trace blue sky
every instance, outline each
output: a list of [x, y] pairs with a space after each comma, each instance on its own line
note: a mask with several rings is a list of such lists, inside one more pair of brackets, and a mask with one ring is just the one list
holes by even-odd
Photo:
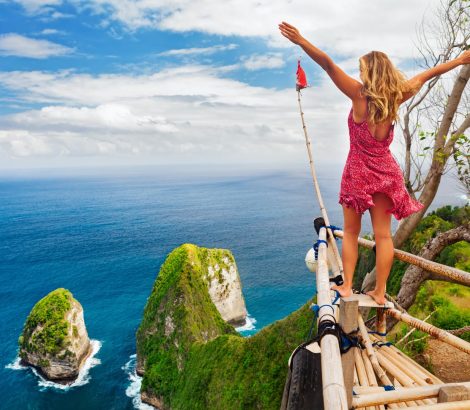
[[[285, 1], [141, 0], [28, 0], [0, 1], [0, 168], [16, 168], [50, 166], [64, 167], [71, 166], [199, 163], [266, 164], [282, 166], [305, 160], [305, 154], [294, 86], [296, 61], [303, 52], [279, 34], [277, 24], [284, 20], [296, 25], [310, 41], [330, 54], [343, 69], [357, 78], [358, 57], [373, 49], [382, 50], [409, 76], [418, 70], [418, 54], [415, 46], [417, 26], [425, 14], [430, 15], [439, 0], [389, 1], [380, 2], [365, 0], [339, 1], [333, 3], [298, 0]], [[350, 103], [315, 64], [304, 54], [302, 60], [312, 87], [304, 91], [303, 96], [307, 120], [319, 162], [335, 147], [334, 160], [343, 164], [348, 148], [346, 120]]]

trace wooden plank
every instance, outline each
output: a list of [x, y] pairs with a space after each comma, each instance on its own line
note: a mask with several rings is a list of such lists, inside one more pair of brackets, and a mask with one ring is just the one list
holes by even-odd
[[[340, 310], [339, 308], [340, 318], [339, 323], [345, 333], [350, 333], [357, 329], [358, 305], [358, 301], [354, 300], [350, 301], [340, 300]], [[341, 355], [341, 360], [342, 364], [344, 381], [346, 392], [348, 408], [351, 408], [354, 379], [354, 351], [357, 347], [353, 347], [347, 352]]]
[[340, 298], [347, 302], [352, 301], [358, 301], [359, 305], [359, 307], [380, 308], [384, 308], [389, 309], [394, 307], [393, 303], [389, 301], [386, 301], [385, 305], [381, 305], [375, 302], [375, 301], [371, 296], [364, 294], [353, 294], [350, 296]]

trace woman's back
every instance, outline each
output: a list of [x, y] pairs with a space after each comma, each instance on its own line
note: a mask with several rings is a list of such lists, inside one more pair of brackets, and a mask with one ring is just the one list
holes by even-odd
[[367, 125], [367, 129], [369, 130], [370, 134], [375, 140], [379, 141], [383, 141], [389, 138], [390, 133], [394, 125], [391, 121], [387, 121], [380, 123], [374, 124], [368, 122], [367, 118], [368, 110], [368, 106], [367, 99], [365, 98], [361, 101], [353, 101], [353, 107], [352, 118], [355, 124], [360, 125], [362, 124]]

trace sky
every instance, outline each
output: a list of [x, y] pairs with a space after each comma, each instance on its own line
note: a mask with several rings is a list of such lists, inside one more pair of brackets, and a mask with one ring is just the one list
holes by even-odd
[[[0, 0], [0, 170], [45, 167], [67, 167], [199, 164], [264, 165], [281, 168], [307, 161], [295, 89], [295, 72], [299, 56], [311, 86], [302, 92], [302, 101], [315, 158], [319, 164], [344, 163], [349, 149], [347, 118], [351, 103], [309, 57], [279, 33], [278, 24], [283, 20], [295, 25], [308, 40], [329, 54], [344, 71], [359, 80], [358, 58], [373, 49], [387, 53], [396, 66], [409, 76], [421, 71], [416, 31], [423, 18], [431, 19], [440, 0], [339, 0], [332, 2], [305, 0], [35, 0]], [[399, 155], [401, 135], [396, 131], [391, 151]]]

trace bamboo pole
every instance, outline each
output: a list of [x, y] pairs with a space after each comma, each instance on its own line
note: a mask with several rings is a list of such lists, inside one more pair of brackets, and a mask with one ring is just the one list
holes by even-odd
[[[417, 328], [413, 328], [404, 335], [399, 341], [395, 342], [395, 345], [397, 345], [399, 344], [408, 338], [416, 329]], [[431, 316], [435, 311], [435, 310], [432, 312], [423, 319], [424, 322], [426, 322]]]
[[470, 389], [470, 382], [464, 382], [462, 383], [453, 383], [432, 385], [409, 388], [404, 388], [391, 391], [374, 392], [366, 394], [361, 394], [361, 392], [357, 392], [357, 394], [353, 399], [353, 407], [362, 407], [370, 405], [395, 403], [401, 401], [422, 399], [434, 397], [437, 397], [441, 388], [447, 386], [463, 386]]
[[[394, 345], [388, 346], [381, 346], [380, 349], [391, 350], [405, 362], [409, 365], [413, 366], [417, 368], [431, 380], [433, 384], [440, 384], [445, 383], [437, 377], [422, 366], [411, 358], [405, 354]], [[374, 335], [371, 335], [371, 339], [375, 341], [382, 341], [380, 338]]]
[[[412, 401], [405, 401], [407, 402], [403, 402], [395, 403], [401, 406], [399, 407], [405, 407], [403, 408], [411, 407], [416, 405], [416, 402]], [[398, 380], [396, 379], [394, 379], [393, 384], [395, 386], [395, 390], [401, 390], [402, 386]], [[387, 406], [391, 406], [395, 404], [391, 403]]]
[[[314, 186], [315, 191], [319, 205], [322, 216], [326, 225], [329, 226], [330, 224], [326, 209], [324, 205], [323, 199], [321, 193], [315, 168], [311, 148], [311, 144], [310, 139], [308, 135], [301, 103], [301, 95], [300, 90], [297, 90], [298, 98], [298, 103], [307, 150], [309, 161], [310, 170]], [[328, 239], [327, 239], [329, 247], [332, 249], [337, 266], [342, 276], [344, 277], [343, 270], [342, 260], [334, 237], [333, 232], [330, 228], [327, 228], [328, 236], [327, 234]]]
[[[466, 272], [462, 270], [444, 265], [438, 263], [424, 258], [398, 249], [394, 249], [394, 258], [414, 265], [422, 268], [430, 272], [431, 272], [454, 279], [460, 283], [470, 286], [470, 273]], [[374, 248], [375, 242], [359, 237], [358, 240], [358, 244], [370, 249]], [[343, 230], [334, 230], [334, 235], [343, 238]]]
[[[429, 385], [425, 380], [418, 375], [411, 366], [403, 366], [402, 362], [396, 359], [395, 355], [391, 355], [384, 350], [381, 349], [381, 353], [394, 365], [399, 369], [413, 381], [418, 385], [425, 386]], [[428, 400], [424, 400], [424, 403], [431, 404], [435, 402], [435, 400], [430, 399]]]
[[[382, 354], [379, 350], [377, 353], [377, 357], [382, 367], [400, 383], [400, 385], [407, 387], [418, 387], [419, 385], [411, 378]], [[417, 400], [416, 404], [421, 405], [425, 404], [425, 401]]]
[[[366, 351], [362, 350], [361, 349], [361, 353], [365, 367], [367, 376], [369, 380], [369, 386], [378, 386], [377, 380], [375, 376], [374, 370], [372, 366], [369, 358]], [[377, 410], [385, 410], [385, 409], [384, 405], [376, 405], [375, 408]]]
[[378, 378], [379, 378], [383, 385], [392, 385], [392, 383], [380, 365], [375, 352], [372, 346], [367, 329], [365, 326], [364, 321], [360, 313], [358, 316], [358, 322], [360, 333], [366, 348], [369, 358]]
[[[354, 349], [355, 364], [356, 366], [359, 382], [361, 386], [369, 386], [369, 377], [368, 379], [366, 368], [361, 354], [359, 349]], [[368, 406], [364, 408], [367, 410], [375, 410], [375, 406]]]
[[380, 350], [383, 354], [407, 373], [412, 378], [416, 377], [416, 381], [421, 385], [426, 385], [433, 384], [433, 380], [429, 378], [427, 374], [423, 373], [418, 367], [414, 366], [410, 363], [402, 359], [402, 357], [392, 350], [385, 346], [380, 348]]
[[454, 335], [453, 335], [446, 331], [438, 328], [432, 325], [414, 317], [406, 313], [401, 312], [396, 309], [387, 309], [385, 313], [412, 326], [429, 334], [434, 337], [455, 347], [467, 353], [470, 353], [470, 343]]
[[421, 406], [413, 407], [409, 408], [409, 410], [469, 410], [470, 408], [470, 400], [466, 400], [462, 401], [443, 403], [439, 403], [432, 405]]
[[[326, 410], [347, 410], [347, 400], [341, 362], [341, 357], [338, 340], [336, 336], [331, 334], [327, 334], [322, 337], [320, 342], [321, 350], [321, 362], [324, 408]], [[316, 274], [317, 296], [317, 303], [320, 307], [319, 312], [319, 327], [326, 320], [331, 320], [332, 309], [327, 261], [327, 250], [325, 242], [320, 242], [318, 252], [318, 262]], [[326, 230], [323, 226], [319, 231], [319, 239], [325, 241], [326, 237]]]

